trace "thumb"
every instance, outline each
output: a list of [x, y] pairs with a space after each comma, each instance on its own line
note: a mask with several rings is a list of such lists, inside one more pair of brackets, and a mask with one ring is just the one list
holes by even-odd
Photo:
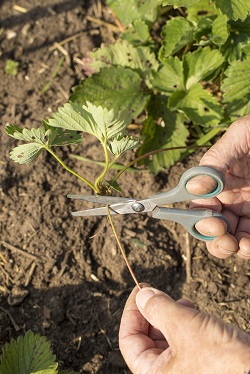
[[183, 325], [188, 326], [190, 321], [200, 313], [198, 311], [182, 303], [175, 302], [170, 296], [154, 288], [147, 287], [140, 289], [136, 296], [136, 303], [140, 312], [147, 321], [154, 327], [161, 331], [170, 346], [175, 346], [175, 342], [178, 342], [179, 335], [183, 336]]

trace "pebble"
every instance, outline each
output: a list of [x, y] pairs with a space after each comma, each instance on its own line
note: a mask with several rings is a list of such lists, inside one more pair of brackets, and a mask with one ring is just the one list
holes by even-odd
[[17, 33], [15, 31], [11, 30], [7, 30], [6, 35], [7, 40], [10, 40], [16, 37], [17, 35]]

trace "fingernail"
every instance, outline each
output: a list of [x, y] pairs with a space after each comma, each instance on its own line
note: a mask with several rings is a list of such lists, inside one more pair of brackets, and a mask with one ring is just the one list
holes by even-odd
[[143, 288], [137, 293], [136, 298], [136, 302], [139, 307], [144, 308], [145, 305], [150, 298], [155, 295], [155, 292], [150, 288]]

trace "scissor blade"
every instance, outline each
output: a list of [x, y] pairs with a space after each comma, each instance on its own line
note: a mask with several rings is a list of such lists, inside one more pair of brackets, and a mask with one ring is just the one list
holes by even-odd
[[[102, 208], [91, 209], [80, 211], [72, 212], [71, 214], [74, 216], [103, 216], [107, 215], [107, 211], [106, 207], [100, 207]], [[110, 209], [110, 211], [111, 215], [118, 214]]]
[[97, 195], [96, 196], [92, 195], [70, 194], [66, 196], [69, 198], [81, 200], [98, 203], [111, 205], [112, 204], [128, 202], [129, 201], [133, 199], [122, 197], [103, 196]]

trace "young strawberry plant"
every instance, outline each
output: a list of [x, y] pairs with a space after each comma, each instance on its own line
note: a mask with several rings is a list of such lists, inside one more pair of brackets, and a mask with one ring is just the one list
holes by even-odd
[[[106, 175], [121, 154], [138, 146], [140, 140], [127, 134], [126, 129], [130, 123], [132, 117], [130, 112], [125, 110], [119, 112], [96, 106], [88, 102], [84, 105], [80, 105], [73, 103], [67, 103], [54, 114], [52, 118], [47, 119], [43, 121], [43, 128], [23, 129], [16, 125], [10, 125], [6, 127], [7, 134], [26, 143], [16, 147], [11, 151], [10, 156], [14, 161], [22, 164], [26, 164], [37, 159], [43, 150], [47, 151], [69, 172], [76, 176], [90, 187], [95, 193], [105, 195], [109, 194], [112, 187], [118, 188], [118, 184], [104, 180]], [[102, 147], [105, 162], [103, 170], [93, 182], [86, 179], [67, 166], [64, 161], [60, 159], [54, 151], [53, 148], [57, 146], [63, 146], [71, 144], [77, 144], [83, 142], [83, 132], [94, 135], [99, 140]]]
[[16, 341], [14, 339], [3, 347], [0, 357], [0, 373], [3, 374], [69, 374], [76, 374], [72, 371], [58, 371], [58, 365], [55, 361], [55, 356], [52, 351], [51, 344], [45, 337], [38, 334], [35, 335], [32, 331], [28, 331], [24, 336], [19, 336]]

